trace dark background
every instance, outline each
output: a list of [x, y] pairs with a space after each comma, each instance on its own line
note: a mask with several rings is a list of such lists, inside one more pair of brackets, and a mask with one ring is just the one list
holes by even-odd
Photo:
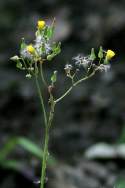
[[[41, 128], [41, 116], [35, 87], [33, 80], [26, 80], [24, 74], [16, 69], [14, 64], [9, 60], [11, 56], [18, 54], [21, 38], [24, 36], [27, 42], [31, 42], [34, 38], [34, 34], [36, 27], [37, 20], [44, 19], [49, 24], [56, 16], [56, 28], [55, 41], [62, 41], [62, 53], [52, 62], [46, 65], [46, 74], [50, 74], [53, 70], [57, 69], [59, 73], [59, 79], [55, 93], [58, 97], [64, 90], [64, 66], [67, 62], [71, 62], [72, 57], [80, 53], [86, 54], [90, 53], [90, 50], [93, 46], [97, 51], [101, 44], [105, 50], [110, 49], [115, 51], [116, 55], [111, 64], [112, 64], [110, 72], [106, 74], [98, 74], [93, 78], [74, 89], [72, 93], [63, 100], [57, 108], [53, 128], [51, 132], [50, 149], [50, 153], [59, 161], [56, 165], [48, 167], [48, 179], [46, 186], [50, 188], [94, 188], [102, 186], [105, 187], [113, 187], [117, 181], [119, 177], [124, 179], [125, 171], [124, 159], [97, 159], [89, 161], [84, 156], [84, 152], [91, 146], [97, 143], [104, 142], [110, 144], [117, 144], [121, 139], [124, 144], [123, 131], [125, 123], [125, 83], [125, 66], [124, 62], [125, 56], [125, 0], [114, 1], [108, 0], [88, 0], [90, 1], [74, 0], [35, 0], [0, 0], [0, 145], [2, 149], [8, 139], [17, 136], [22, 136], [28, 138], [36, 143], [40, 146], [43, 135]], [[0, 178], [1, 179], [0, 186], [2, 188], [39, 187], [33, 183], [32, 173], [34, 177], [39, 177], [40, 171], [40, 165], [39, 160], [35, 159], [25, 151], [19, 149], [12, 152], [8, 159], [15, 158], [22, 160], [26, 164], [23, 172], [19, 172], [1, 167]]]

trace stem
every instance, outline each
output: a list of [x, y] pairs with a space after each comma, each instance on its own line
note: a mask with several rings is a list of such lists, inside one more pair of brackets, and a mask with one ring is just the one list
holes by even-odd
[[57, 103], [63, 99], [66, 95], [70, 93], [73, 88], [73, 86], [71, 86], [62, 96], [55, 101], [55, 103]]
[[41, 177], [41, 181], [40, 181], [41, 183], [40, 188], [44, 188], [45, 179], [46, 173], [46, 168], [48, 153], [48, 148], [49, 136], [49, 132], [47, 124], [47, 117], [44, 104], [43, 99], [40, 88], [37, 76], [35, 73], [36, 83], [36, 84], [39, 96], [41, 103], [42, 108], [44, 116], [45, 130], [44, 146], [43, 152], [42, 163]]
[[48, 150], [49, 136], [49, 130], [51, 126], [54, 114], [55, 104], [53, 98], [53, 97], [50, 93], [50, 102], [51, 104], [49, 117], [48, 121], [47, 126], [45, 129], [45, 137], [44, 150], [43, 154], [42, 167], [41, 180], [41, 184], [40, 188], [44, 188], [45, 179], [46, 175], [46, 170], [48, 155]]
[[48, 155], [48, 149], [49, 135], [49, 131], [47, 127], [45, 129], [45, 135], [44, 148], [42, 162], [41, 178], [41, 179], [40, 183], [41, 182], [40, 188], [44, 188], [45, 181], [46, 175], [46, 170]]
[[[43, 113], [44, 115], [45, 130], [44, 145], [43, 153], [42, 162], [41, 176], [40, 183], [41, 181], [40, 188], [44, 188], [45, 181], [46, 175], [46, 169], [48, 156], [48, 152], [49, 136], [49, 130], [51, 126], [54, 114], [55, 104], [54, 99], [51, 93], [50, 94], [50, 111], [48, 120], [47, 121], [47, 116], [44, 104], [43, 98], [42, 96], [40, 87], [37, 75], [37, 65], [35, 65], [35, 77], [37, 89], [41, 104]], [[46, 81], [45, 81], [43, 76], [42, 67], [41, 68], [41, 76], [42, 80], [46, 85]]]
[[91, 74], [87, 76], [82, 78], [82, 79], [79, 80], [74, 83], [73, 84], [61, 97], [56, 100], [55, 99], [55, 103], [57, 103], [61, 101], [66, 95], [67, 97], [67, 94], [69, 94], [75, 86], [76, 86], [80, 83], [90, 78], [95, 74], [96, 70], [95, 71], [91, 73]]
[[38, 93], [40, 100], [42, 108], [42, 109], [44, 116], [44, 121], [46, 127], [47, 125], [47, 117], [45, 109], [45, 107], [42, 94], [41, 95], [41, 90], [39, 84], [36, 72], [35, 75], [35, 79]]
[[43, 62], [40, 62], [40, 75], [43, 82], [46, 87], [47, 87], [47, 82], [45, 80], [43, 73], [43, 65], [42, 67]]
[[50, 96], [50, 106], [51, 104], [50, 111], [49, 115], [48, 126], [50, 130], [51, 124], [52, 126], [52, 121], [54, 116], [55, 106], [56, 104], [52, 95], [51, 93]]
[[46, 112], [44, 103], [43, 98], [40, 87], [37, 75], [37, 64], [35, 64], [35, 77], [36, 85], [38, 93], [40, 100], [41, 105], [44, 117], [45, 128], [46, 126], [47, 128], [47, 113]]

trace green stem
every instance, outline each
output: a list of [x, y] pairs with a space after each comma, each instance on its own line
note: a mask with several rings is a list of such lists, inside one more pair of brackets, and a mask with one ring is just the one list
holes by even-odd
[[49, 131], [47, 127], [45, 129], [45, 135], [44, 148], [42, 162], [41, 178], [40, 182], [41, 182], [40, 188], [44, 188], [45, 181], [46, 177], [46, 170], [48, 155], [48, 149], [49, 135]]
[[41, 91], [38, 80], [37, 75], [35, 75], [35, 79], [38, 93], [40, 100], [42, 108], [42, 109], [44, 116], [44, 121], [46, 127], [47, 125], [47, 117], [45, 109], [45, 107], [42, 94], [41, 95]]
[[44, 77], [43, 72], [43, 65], [42, 67], [43, 62], [40, 62], [40, 75], [43, 82], [46, 87], [49, 87], [46, 85], [48, 85]]
[[44, 147], [43, 156], [42, 165], [41, 180], [41, 184], [40, 188], [44, 188], [45, 181], [46, 175], [46, 169], [48, 157], [48, 152], [49, 136], [49, 132], [52, 122], [54, 114], [55, 104], [53, 98], [52, 94], [51, 96], [50, 94], [50, 104], [51, 104], [50, 108], [50, 112], [48, 121], [47, 126], [45, 129], [45, 138]]
[[48, 124], [48, 126], [49, 130], [52, 124], [52, 121], [54, 116], [55, 106], [56, 104], [52, 95], [50, 93], [50, 110]]
[[89, 75], [79, 80], [74, 83], [73, 84], [61, 97], [55, 100], [55, 103], [58, 103], [59, 102], [72, 91], [72, 89], [80, 83], [90, 78], [95, 74], [96, 70]]
[[[37, 75], [37, 64], [35, 67], [35, 77], [37, 89], [41, 104], [43, 113], [44, 115], [45, 130], [44, 145], [43, 153], [42, 162], [41, 176], [40, 183], [41, 181], [40, 188], [44, 188], [46, 176], [46, 169], [48, 157], [48, 152], [49, 136], [49, 130], [51, 126], [54, 114], [55, 103], [54, 102], [53, 96], [50, 93], [50, 111], [48, 120], [47, 121], [47, 116], [44, 104], [43, 98], [42, 96], [40, 87]], [[44, 84], [46, 83], [43, 76], [43, 71], [42, 73], [41, 71], [41, 76], [42, 80], [44, 83]], [[42, 71], [42, 69], [40, 70]]]

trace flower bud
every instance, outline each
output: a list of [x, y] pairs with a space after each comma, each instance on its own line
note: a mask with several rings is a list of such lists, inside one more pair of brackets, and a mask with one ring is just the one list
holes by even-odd
[[29, 79], [32, 77], [31, 74], [26, 74], [26, 78], [30, 78]]
[[12, 61], [18, 61], [20, 58], [16, 55], [10, 58]]

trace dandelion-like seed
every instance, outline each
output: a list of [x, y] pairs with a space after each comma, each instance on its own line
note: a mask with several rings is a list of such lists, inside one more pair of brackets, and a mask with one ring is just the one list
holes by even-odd
[[26, 48], [22, 50], [21, 49], [20, 54], [23, 59], [27, 59], [32, 60], [33, 56], [32, 54], [28, 52]]
[[90, 61], [88, 57], [83, 57], [83, 59], [81, 65], [83, 65], [84, 68], [87, 68], [89, 65], [91, 61]]
[[77, 56], [72, 59], [75, 60], [75, 65], [81, 67], [79, 66], [84, 66], [82, 67], [87, 68], [89, 65], [91, 61], [88, 59], [90, 58], [80, 55]]
[[80, 54], [78, 55], [77, 56], [72, 58], [75, 62], [75, 65], [80, 66], [83, 59], [83, 58]]
[[103, 72], [108, 72], [109, 71], [111, 66], [109, 64], [105, 65], [106, 64], [101, 64], [100, 67], [99, 65], [97, 69], [102, 72], [105, 71]]
[[71, 64], [66, 64], [64, 69], [67, 75], [69, 75], [72, 69], [73, 68]]

